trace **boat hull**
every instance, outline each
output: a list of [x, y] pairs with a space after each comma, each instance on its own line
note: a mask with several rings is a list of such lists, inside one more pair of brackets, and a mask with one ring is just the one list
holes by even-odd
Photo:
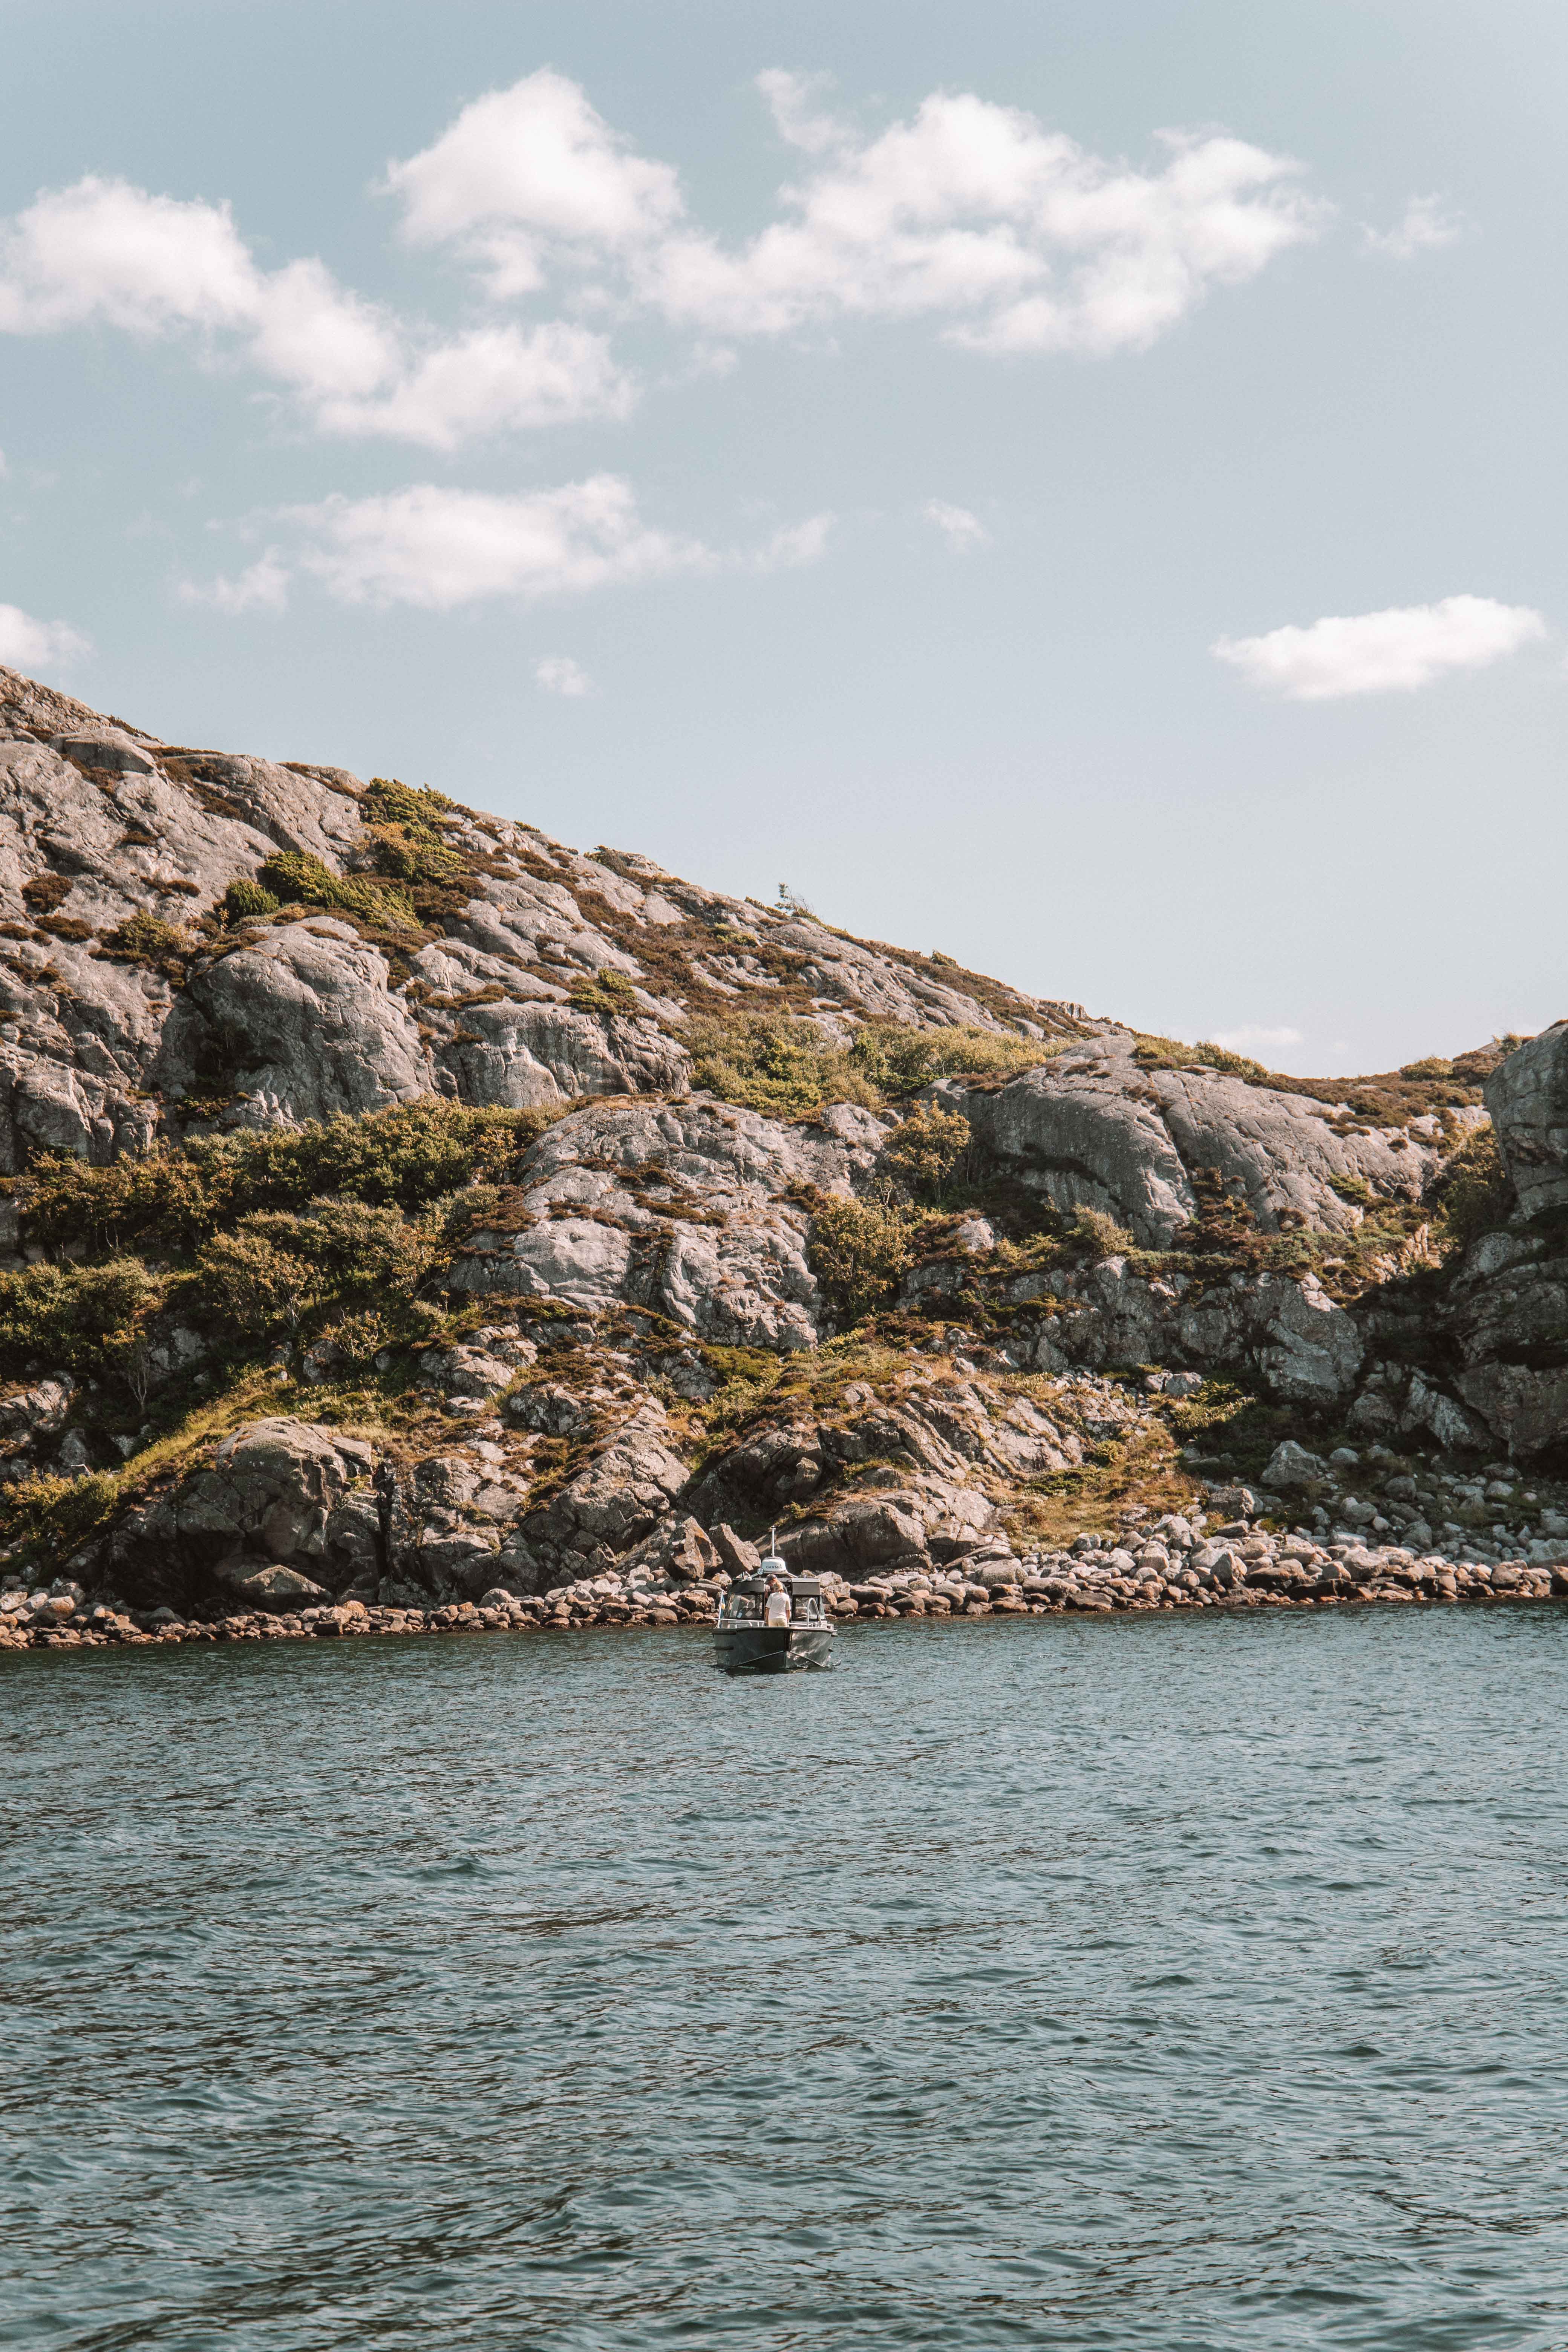
[[715, 1639], [716, 1663], [721, 1670], [731, 1675], [773, 1674], [826, 1669], [832, 1663], [833, 1629], [826, 1625], [798, 1625], [774, 1626], [740, 1624], [718, 1629]]

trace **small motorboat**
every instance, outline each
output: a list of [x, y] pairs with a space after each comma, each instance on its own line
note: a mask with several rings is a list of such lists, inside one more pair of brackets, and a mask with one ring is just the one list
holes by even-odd
[[776, 1674], [831, 1667], [834, 1633], [820, 1580], [813, 1577], [792, 1574], [781, 1558], [772, 1555], [763, 1559], [758, 1575], [736, 1579], [721, 1598], [716, 1623], [715, 1653], [718, 1668], [730, 1675]]

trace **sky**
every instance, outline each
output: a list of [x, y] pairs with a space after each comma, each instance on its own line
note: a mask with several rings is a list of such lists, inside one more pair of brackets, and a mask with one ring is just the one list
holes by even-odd
[[1563, 522], [1568, 10], [1550, 0], [5, 0], [0, 172], [0, 658], [171, 740], [403, 776], [586, 846], [634, 848], [705, 886], [771, 899], [781, 884], [847, 930], [931, 950], [1148, 1030], [1226, 1043], [1300, 1076], [1379, 1070], [1559, 1018], [1568, 597]]

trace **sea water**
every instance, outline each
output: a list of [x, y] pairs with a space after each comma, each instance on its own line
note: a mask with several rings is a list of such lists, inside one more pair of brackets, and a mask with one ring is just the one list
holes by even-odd
[[5, 1919], [0, 1929], [0, 2342], [80, 2352], [649, 2351], [649, 2347], [1107, 2347], [1110, 2352], [1568, 2346], [1568, 1771], [1563, 1757], [1568, 1612], [1368, 1610], [848, 1627], [833, 1674], [729, 1683], [693, 1631], [327, 1642], [0, 1659]]

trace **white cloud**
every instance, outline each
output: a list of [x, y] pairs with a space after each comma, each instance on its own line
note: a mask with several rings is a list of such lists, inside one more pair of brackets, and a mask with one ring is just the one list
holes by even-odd
[[822, 558], [837, 517], [826, 511], [795, 525], [781, 527], [751, 558], [753, 567], [761, 572], [812, 565]]
[[404, 202], [404, 235], [418, 245], [454, 244], [484, 270], [492, 293], [503, 297], [533, 290], [543, 282], [547, 258], [562, 247], [599, 254], [630, 252], [647, 244], [679, 217], [684, 208], [676, 174], [670, 166], [636, 155], [593, 108], [580, 86], [548, 68], [469, 104], [430, 148], [386, 171], [384, 189]]
[[1412, 197], [1400, 222], [1390, 231], [1379, 232], [1368, 226], [1362, 230], [1364, 247], [1394, 260], [1407, 260], [1425, 251], [1439, 248], [1456, 242], [1464, 233], [1467, 225], [1462, 215], [1447, 212], [1439, 196]]
[[676, 538], [643, 525], [631, 485], [616, 476], [601, 475], [554, 489], [523, 494], [487, 494], [428, 485], [353, 501], [339, 494], [313, 507], [289, 510], [308, 536], [302, 562], [340, 601], [444, 610], [499, 594], [531, 598], [580, 593], [604, 585], [713, 566], [714, 555], [696, 541]]
[[1244, 1024], [1235, 1029], [1215, 1033], [1211, 1042], [1229, 1051], [1245, 1053], [1256, 1048], [1277, 1048], [1292, 1046], [1303, 1043], [1303, 1033], [1288, 1026], [1271, 1027], [1250, 1024]]
[[1307, 626], [1286, 625], [1263, 635], [1242, 639], [1221, 638], [1210, 648], [1216, 657], [1237, 667], [1252, 684], [1302, 700], [1320, 700], [1366, 693], [1415, 690], [1447, 671], [1480, 668], [1545, 635], [1545, 624], [1538, 612], [1472, 595], [1458, 595], [1424, 606], [1391, 609], [1356, 616], [1326, 616]]
[[88, 177], [65, 191], [41, 195], [0, 234], [0, 332], [38, 334], [103, 322], [142, 339], [193, 332], [210, 352], [230, 348], [302, 402], [320, 430], [341, 435], [389, 435], [443, 450], [479, 434], [628, 412], [635, 392], [599, 333], [565, 322], [478, 329], [446, 342], [419, 332], [338, 285], [320, 259], [300, 259], [270, 272], [258, 268], [225, 206], [153, 196], [127, 184]]
[[[923, 320], [975, 352], [1141, 350], [1218, 285], [1239, 283], [1315, 231], [1323, 213], [1289, 185], [1296, 165], [1226, 134], [1160, 133], [1163, 154], [1146, 171], [1093, 155], [1028, 113], [963, 93], [934, 93], [909, 119], [868, 138], [823, 108], [817, 83], [776, 70], [758, 78], [781, 136], [803, 160], [805, 177], [779, 193], [775, 217], [749, 241], [728, 247], [692, 219], [674, 167], [637, 152], [567, 77], [545, 68], [468, 104], [428, 148], [388, 167], [381, 189], [398, 202], [407, 242], [454, 255], [497, 305], [552, 285], [579, 314], [515, 325], [496, 318], [442, 332], [344, 289], [318, 257], [262, 267], [226, 205], [160, 194], [99, 174], [40, 194], [0, 227], [0, 333], [37, 335], [103, 325], [141, 339], [190, 338], [205, 361], [246, 364], [293, 399], [319, 432], [393, 437], [446, 452], [479, 436], [630, 412], [637, 386], [614, 358], [605, 322], [647, 311], [692, 336], [695, 363], [710, 369], [726, 338], [831, 329], [840, 320]], [[1443, 231], [1415, 208], [1404, 235], [1433, 242]]]
[[0, 663], [30, 672], [38, 668], [61, 667], [90, 651], [90, 640], [62, 621], [41, 622], [13, 604], [0, 603]]
[[587, 673], [571, 657], [563, 656], [544, 656], [535, 664], [534, 676], [542, 689], [568, 698], [580, 698], [592, 692], [592, 682]]
[[286, 609], [291, 573], [275, 548], [268, 548], [263, 555], [235, 578], [219, 575], [208, 583], [181, 583], [177, 591], [184, 603], [208, 605], [226, 614], [237, 616], [253, 609], [281, 614]]
[[375, 398], [324, 401], [318, 418], [325, 429], [345, 434], [396, 437], [445, 452], [497, 431], [533, 428], [589, 417], [624, 417], [635, 404], [636, 385], [614, 363], [605, 337], [579, 326], [552, 320], [526, 331], [510, 325], [478, 329], [412, 362], [402, 382]]
[[448, 245], [483, 271], [493, 293], [536, 289], [562, 269], [603, 299], [610, 288], [681, 324], [716, 334], [773, 334], [845, 318], [932, 318], [974, 350], [1106, 352], [1146, 346], [1215, 285], [1244, 281], [1286, 247], [1313, 235], [1322, 213], [1287, 185], [1297, 166], [1228, 135], [1162, 134], [1164, 163], [1148, 173], [1095, 157], [1026, 112], [965, 94], [933, 94], [908, 121], [865, 141], [816, 109], [810, 84], [777, 71], [759, 78], [783, 137], [818, 162], [813, 176], [782, 193], [782, 217], [732, 251], [691, 223], [674, 171], [632, 152], [595, 111], [577, 85], [545, 70], [471, 105], [430, 149], [390, 169], [384, 185], [405, 205], [405, 233], [418, 243]]
[[923, 510], [925, 518], [945, 537], [951, 548], [957, 551], [968, 551], [990, 543], [990, 534], [973, 513], [960, 506], [938, 499], [928, 501]]

